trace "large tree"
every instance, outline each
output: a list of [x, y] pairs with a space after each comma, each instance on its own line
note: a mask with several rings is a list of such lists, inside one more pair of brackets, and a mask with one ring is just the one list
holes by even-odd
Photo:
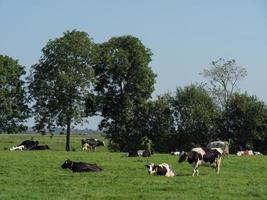
[[22, 80], [22, 76], [26, 74], [23, 66], [19, 65], [18, 61], [11, 58], [7, 56], [0, 55], [0, 133], [5, 132], [11, 133], [26, 130], [26, 128], [23, 124], [24, 120], [29, 117], [29, 110], [27, 105], [27, 101], [26, 92], [24, 85], [24, 81]]
[[172, 106], [173, 98], [169, 93], [168, 93], [161, 96], [158, 96], [155, 100], [151, 101], [147, 104], [148, 110], [148, 116], [143, 120], [147, 121], [146, 125], [148, 134], [148, 137], [152, 142], [153, 149], [158, 152], [169, 152], [175, 150], [177, 147], [177, 142], [176, 137], [177, 135], [175, 131], [174, 123], [174, 119]]
[[220, 106], [221, 106], [222, 110], [227, 109], [227, 106], [231, 97], [237, 90], [239, 81], [243, 79], [247, 74], [247, 73], [246, 69], [238, 65], [234, 59], [228, 61], [224, 59], [220, 58], [218, 60], [214, 61], [212, 61], [210, 69], [204, 69], [202, 75], [209, 80], [209, 85], [208, 85], [212, 95], [218, 101]]
[[226, 120], [230, 122], [230, 133], [229, 137], [233, 142], [231, 149], [234, 151], [241, 150], [237, 148], [249, 148], [260, 151], [267, 152], [266, 142], [267, 134], [267, 107], [264, 102], [258, 100], [258, 98], [254, 96], [250, 96], [247, 94], [235, 94], [230, 100], [228, 109], [224, 113]]
[[85, 115], [85, 105], [87, 97], [91, 95], [92, 84], [94, 80], [94, 75], [92, 65], [94, 54], [94, 44], [87, 33], [74, 30], [65, 32], [62, 37], [50, 40], [42, 50], [43, 54], [38, 63], [32, 66], [29, 89], [35, 103], [33, 107], [35, 113], [36, 127], [38, 129], [46, 128], [51, 129], [55, 126], [66, 127], [67, 131], [66, 142], [66, 151], [70, 151], [70, 142], [71, 124], [81, 122], [81, 120]]
[[197, 85], [191, 85], [183, 88], [177, 88], [173, 103], [174, 116], [175, 124], [178, 136], [177, 144], [181, 145], [177, 148], [182, 148], [189, 149], [193, 147], [200, 146], [205, 146], [214, 136], [214, 121], [218, 114], [218, 110], [216, 105], [211, 97], [209, 96], [207, 91], [201, 86]]
[[100, 128], [104, 130], [111, 142], [111, 146], [116, 150], [133, 150], [140, 147], [139, 146], [142, 142], [144, 135], [143, 129], [145, 121], [141, 119], [146, 111], [146, 103], [154, 89], [155, 75], [149, 66], [152, 54], [150, 50], [143, 45], [139, 39], [132, 36], [113, 37], [109, 41], [99, 45], [99, 54], [98, 61], [94, 67], [97, 80], [96, 90], [102, 102], [102, 108], [101, 108], [103, 120], [101, 121]]

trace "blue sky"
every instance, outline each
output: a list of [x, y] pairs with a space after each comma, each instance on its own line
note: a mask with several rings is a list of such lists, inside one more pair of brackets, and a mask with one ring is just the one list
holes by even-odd
[[[223, 1], [207, 0], [188, 0], [184, 1], [174, 0], [112, 0], [47, 0], [43, 1], [37, 0], [0, 0], [0, 54], [7, 55], [19, 60], [19, 63], [25, 66], [27, 71], [32, 64], [36, 63], [41, 55], [41, 50], [46, 44], [48, 40], [62, 36], [63, 31], [75, 29], [87, 32], [97, 43], [102, 43], [114, 36], [131, 35], [138, 37], [154, 54], [150, 66], [157, 75], [154, 96], [165, 93], [167, 91], [174, 92], [176, 87], [204, 81], [203, 77], [199, 73], [213, 61], [219, 58], [230, 59], [236, 59], [237, 63], [247, 69], [248, 75], [239, 85], [242, 91], [247, 91], [250, 95], [255, 95], [267, 104], [267, 94], [266, 90], [267, 82], [267, 1], [261, 0], [227, 0]], [[97, 128], [97, 120], [91, 120], [89, 127]]]

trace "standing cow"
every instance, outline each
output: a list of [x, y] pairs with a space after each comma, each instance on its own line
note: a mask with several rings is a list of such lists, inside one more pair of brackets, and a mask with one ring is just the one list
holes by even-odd
[[88, 139], [83, 139], [81, 140], [82, 148], [83, 151], [88, 149], [89, 148], [90, 148], [94, 151], [96, 151], [96, 147], [99, 146], [105, 146], [105, 145], [104, 141], [101, 141], [97, 139], [90, 138]]
[[217, 174], [219, 174], [220, 170], [221, 157], [223, 152], [223, 150], [219, 148], [209, 149], [205, 149], [198, 147], [200, 148], [194, 148], [189, 152], [188, 153], [183, 151], [180, 155], [179, 158], [178, 162], [180, 163], [185, 161], [187, 160], [190, 165], [191, 165], [193, 169], [193, 173], [192, 176], [195, 176], [195, 174], [199, 175], [198, 168], [199, 166], [204, 165], [208, 165], [215, 168]]

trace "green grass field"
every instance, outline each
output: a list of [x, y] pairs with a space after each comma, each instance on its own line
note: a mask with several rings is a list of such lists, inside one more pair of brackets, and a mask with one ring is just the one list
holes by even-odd
[[[80, 139], [85, 136], [75, 135], [71, 137], [73, 151], [69, 152], [64, 151], [65, 136], [54, 136], [51, 140], [49, 136], [34, 135], [34, 140], [39, 140], [41, 144], [48, 144], [52, 150], [42, 151], [21, 151], [11, 152], [5, 149], [13, 146], [26, 139], [31, 139], [32, 135], [0, 135], [0, 200], [13, 199], [24, 200], [43, 199], [57, 199], [61, 200], [66, 199], [175, 199], [218, 199], [216, 200], [225, 199], [229, 200], [236, 199], [261, 199], [259, 200], [267, 199], [267, 156], [243, 157], [231, 156], [227, 159], [223, 159], [221, 169], [220, 175], [216, 175], [214, 169], [207, 167], [202, 167], [199, 169], [200, 177], [191, 177], [192, 170], [188, 163], [178, 164], [177, 157], [166, 154], [156, 154], [149, 158], [126, 158], [123, 153], [116, 153], [108, 152], [105, 147], [98, 148], [96, 152], [81, 152]], [[67, 158], [76, 161], [82, 161], [92, 163], [96, 163], [105, 170], [100, 173], [73, 173], [70, 171], [61, 169], [61, 165]], [[151, 162], [158, 163], [166, 162], [171, 165], [178, 175], [175, 177], [166, 177], [152, 176], [148, 175], [145, 165]]]

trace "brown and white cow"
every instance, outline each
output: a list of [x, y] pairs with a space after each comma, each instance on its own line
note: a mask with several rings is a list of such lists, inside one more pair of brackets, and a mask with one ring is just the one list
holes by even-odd
[[189, 164], [193, 167], [193, 172], [192, 176], [199, 175], [199, 171], [198, 170], [199, 166], [203, 165], [207, 165], [215, 168], [217, 174], [219, 174], [220, 170], [221, 157], [223, 152], [223, 150], [219, 148], [210, 149], [206, 149], [202, 148], [198, 147], [200, 148], [194, 148], [189, 152], [181, 152], [178, 162], [180, 163], [185, 161], [187, 160]]

